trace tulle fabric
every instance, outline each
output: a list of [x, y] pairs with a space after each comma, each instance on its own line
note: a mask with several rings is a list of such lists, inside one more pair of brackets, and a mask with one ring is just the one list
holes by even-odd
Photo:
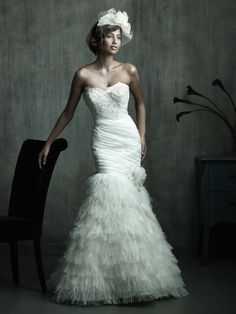
[[172, 253], [172, 247], [168, 242], [152, 209], [152, 199], [145, 187], [146, 171], [141, 165], [141, 144], [139, 134], [135, 124], [127, 112], [129, 90], [125, 85], [118, 84], [106, 90], [88, 89], [85, 93], [85, 100], [94, 116], [94, 126], [91, 141], [91, 145], [97, 171], [85, 181], [85, 194], [75, 219], [74, 224], [66, 240], [66, 251], [58, 261], [58, 265], [47, 282], [53, 300], [58, 303], [85, 305], [114, 304], [148, 301], [170, 296], [176, 297], [185, 296], [189, 294], [185, 287], [178, 265], [178, 261]]
[[136, 186], [128, 179], [116, 174], [101, 174], [97, 173], [90, 177], [86, 183], [86, 194], [75, 221], [74, 226], [67, 240], [67, 251], [60, 260], [60, 268], [52, 275], [50, 288], [57, 286], [54, 300], [58, 302], [84, 305], [100, 303], [119, 303], [119, 298], [123, 299], [120, 303], [142, 300], [156, 299], [165, 296], [171, 295], [177, 297], [185, 295], [187, 291], [183, 288], [184, 284], [180, 275], [180, 269], [176, 266], [177, 260], [171, 252], [172, 246], [166, 241], [165, 236], [151, 208], [151, 200], [145, 188]]

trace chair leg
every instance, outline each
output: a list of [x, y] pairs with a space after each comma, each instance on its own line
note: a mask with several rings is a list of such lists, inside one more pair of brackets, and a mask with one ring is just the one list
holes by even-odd
[[34, 245], [34, 249], [36, 262], [38, 274], [41, 286], [41, 290], [44, 292], [48, 291], [47, 290], [45, 279], [43, 268], [41, 253], [41, 250], [40, 239], [34, 239], [33, 241]]
[[12, 270], [13, 280], [15, 283], [19, 283], [19, 273], [18, 256], [18, 245], [17, 241], [13, 241], [9, 243], [10, 250], [11, 264]]

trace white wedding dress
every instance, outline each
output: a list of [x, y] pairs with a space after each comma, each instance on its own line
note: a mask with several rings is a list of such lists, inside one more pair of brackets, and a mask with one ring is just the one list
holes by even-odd
[[94, 126], [91, 140], [91, 146], [97, 172], [89, 177], [86, 182], [85, 194], [75, 220], [74, 225], [66, 241], [67, 248], [63, 256], [59, 259], [57, 268], [51, 274], [47, 282], [52, 300], [61, 303], [84, 305], [115, 304], [154, 300], [159, 298], [171, 296], [178, 297], [185, 296], [189, 294], [185, 287], [175, 256], [171, 253], [172, 247], [167, 241], [166, 237], [152, 209], [152, 199], [143, 184], [146, 176], [145, 170], [141, 165], [141, 144], [138, 130], [127, 110], [130, 93], [128, 85], [121, 81], [105, 89], [86, 87], [83, 94], [84, 99], [94, 117]]

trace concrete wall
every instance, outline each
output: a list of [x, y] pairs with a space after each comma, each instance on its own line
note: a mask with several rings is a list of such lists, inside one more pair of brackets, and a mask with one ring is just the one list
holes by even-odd
[[[235, 1], [185, 0], [122, 0], [118, 1], [56, 0], [40, 1], [0, 0], [0, 93], [1, 97], [0, 132], [1, 158], [0, 194], [1, 214], [7, 214], [7, 210], [11, 184], [17, 155], [23, 140], [27, 138], [46, 139], [56, 120], [66, 104], [74, 71], [81, 66], [94, 60], [94, 56], [85, 44], [85, 36], [94, 22], [99, 11], [114, 7], [128, 12], [134, 33], [134, 39], [120, 50], [117, 61], [134, 63], [139, 69], [147, 113], [147, 142], [148, 150], [144, 165], [147, 171], [146, 187], [155, 199], [154, 209], [169, 241], [181, 252], [194, 252], [199, 244], [199, 213], [196, 205], [194, 156], [198, 154], [223, 154], [229, 152], [231, 147], [231, 138], [229, 132], [218, 118], [205, 112], [194, 113], [183, 118], [181, 123], [176, 122], [175, 115], [183, 109], [189, 109], [188, 105], [172, 103], [173, 96], [184, 97], [186, 85], [190, 84], [197, 90], [218, 101], [222, 109], [233, 119], [233, 112], [228, 100], [219, 89], [212, 87], [211, 83], [214, 78], [220, 78], [235, 99]], [[55, 168], [47, 198], [42, 241], [46, 247], [62, 246], [72, 226], [83, 195], [85, 180], [95, 169], [90, 149], [90, 137], [93, 123], [91, 114], [81, 98], [73, 120], [60, 135], [68, 140], [69, 148], [61, 154]], [[131, 97], [129, 110], [131, 115], [135, 120], [134, 101]]]

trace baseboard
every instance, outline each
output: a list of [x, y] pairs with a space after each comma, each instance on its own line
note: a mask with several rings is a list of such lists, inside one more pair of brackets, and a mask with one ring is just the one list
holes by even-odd
[[[173, 253], [177, 256], [194, 256], [199, 255], [199, 245], [195, 243], [191, 243], [193, 244], [172, 244], [173, 249]], [[65, 245], [57, 243], [41, 243], [41, 247], [42, 255], [47, 256], [61, 256], [65, 250], [66, 249]], [[33, 245], [32, 241], [21, 241], [19, 242], [18, 243], [18, 254], [23, 256], [28, 255], [34, 255], [33, 249]], [[9, 245], [6, 243], [0, 243], [0, 255], [9, 255]]]

